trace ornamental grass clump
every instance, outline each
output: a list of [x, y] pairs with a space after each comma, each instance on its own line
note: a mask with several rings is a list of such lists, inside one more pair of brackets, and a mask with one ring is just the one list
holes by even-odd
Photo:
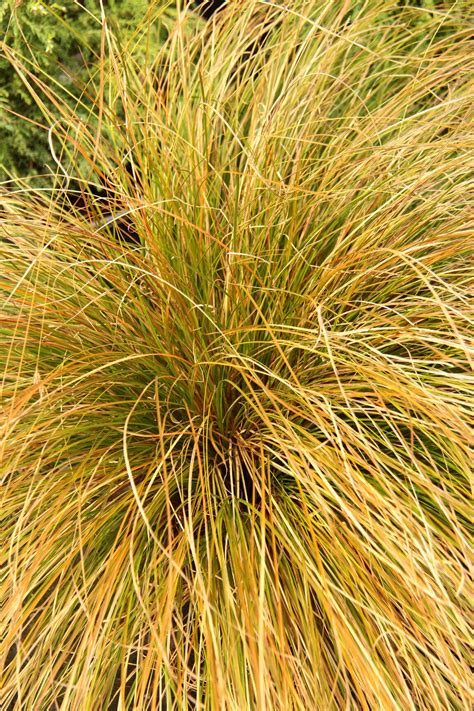
[[[48, 139], [57, 175], [49, 193], [20, 184], [3, 190], [0, 228], [1, 356], [1, 655], [3, 708], [40, 710], [139, 709], [462, 710], [470, 708], [469, 639], [470, 446], [472, 442], [472, 169], [472, 28], [463, 4], [445, 2], [411, 7], [390, 1], [344, 2], [248, 0], [230, 3], [209, 25], [188, 27], [189, 12], [182, 7], [161, 50], [147, 51], [148, 25], [137, 31], [133, 45], [119, 46], [103, 18], [102, 67], [84, 88], [78, 112], [54, 98], [54, 88], [11, 57], [48, 115]], [[70, 196], [81, 192], [81, 208]]]

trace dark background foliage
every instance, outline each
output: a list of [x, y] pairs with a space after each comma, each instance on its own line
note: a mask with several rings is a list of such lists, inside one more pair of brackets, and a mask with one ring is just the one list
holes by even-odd
[[[80, 97], [89, 76], [99, 65], [101, 46], [101, 4], [96, 0], [0, 0], [0, 38], [6, 46], [0, 54], [0, 181], [15, 176], [47, 175], [54, 170], [48, 145], [47, 132], [42, 112], [24, 81], [9, 61], [7, 54], [11, 53], [42, 78], [53, 77], [69, 94], [69, 101], [74, 104]], [[124, 42], [154, 3], [149, 0], [104, 0], [103, 5], [109, 23]], [[207, 20], [223, 5], [224, 0], [199, 1], [194, 4], [197, 11]], [[171, 21], [173, 15], [173, 3], [163, 3], [171, 5], [167, 13]]]

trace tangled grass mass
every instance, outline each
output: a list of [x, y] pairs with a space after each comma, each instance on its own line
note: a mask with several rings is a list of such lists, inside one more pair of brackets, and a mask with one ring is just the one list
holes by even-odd
[[349, 2], [245, 0], [231, 3], [208, 24], [191, 20], [191, 11], [181, 5], [161, 47], [150, 41], [164, 10], [158, 2], [125, 46], [112, 34], [102, 13], [102, 60], [74, 108], [61, 98], [65, 89], [33, 71], [32, 64], [3, 48], [44, 111], [51, 154], [50, 174], [39, 184], [18, 181], [0, 187], [0, 347], [1, 399], [0, 656], [2, 709], [79, 711], [147, 709], [386, 711], [470, 709], [470, 584], [473, 313], [473, 35], [468, 3]]

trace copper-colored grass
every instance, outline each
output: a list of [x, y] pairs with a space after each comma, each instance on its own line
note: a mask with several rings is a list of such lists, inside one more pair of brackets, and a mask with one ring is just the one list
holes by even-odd
[[[233, 3], [208, 27], [188, 26], [189, 12], [183, 8], [165, 46], [159, 51], [146, 45], [147, 27], [121, 50], [105, 24], [101, 75], [93, 77], [76, 112], [71, 112], [48, 80], [10, 54], [33, 92], [44, 97], [56, 178], [50, 191], [20, 185], [2, 188], [0, 224], [1, 522], [1, 707], [27, 710], [183, 709], [367, 711], [469, 709], [469, 542], [472, 423], [473, 270], [472, 131], [473, 46], [468, 14], [460, 3], [426, 3], [422, 9], [391, 2], [243, 1]], [[103, 221], [110, 212], [129, 222], [134, 242]], [[85, 209], [66, 207], [65, 188], [84, 191]], [[90, 185], [107, 185], [106, 199], [93, 198]]]

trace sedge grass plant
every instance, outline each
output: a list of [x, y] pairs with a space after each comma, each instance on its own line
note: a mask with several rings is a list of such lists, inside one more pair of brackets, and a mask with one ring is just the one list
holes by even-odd
[[[181, 6], [165, 47], [135, 58], [133, 42], [120, 48], [104, 21], [102, 70], [84, 88], [79, 112], [55, 97], [55, 87], [10, 56], [48, 115], [50, 148], [59, 173], [51, 190], [35, 191], [20, 183], [2, 191], [0, 254], [2, 407], [1, 412], [1, 656], [3, 708], [32, 710], [162, 709], [464, 710], [470, 708], [469, 641], [470, 446], [472, 442], [472, 154], [472, 26], [463, 3], [431, 3], [419, 8], [389, 1], [344, 2], [247, 0], [231, 3], [209, 26], [188, 29], [188, 10]], [[88, 210], [77, 211], [64, 197], [72, 185], [83, 192]], [[124, 213], [135, 238], [129, 241], [113, 224]], [[136, 42], [146, 49], [149, 25], [136, 32]], [[106, 186], [106, 198], [93, 197], [96, 185]]]

